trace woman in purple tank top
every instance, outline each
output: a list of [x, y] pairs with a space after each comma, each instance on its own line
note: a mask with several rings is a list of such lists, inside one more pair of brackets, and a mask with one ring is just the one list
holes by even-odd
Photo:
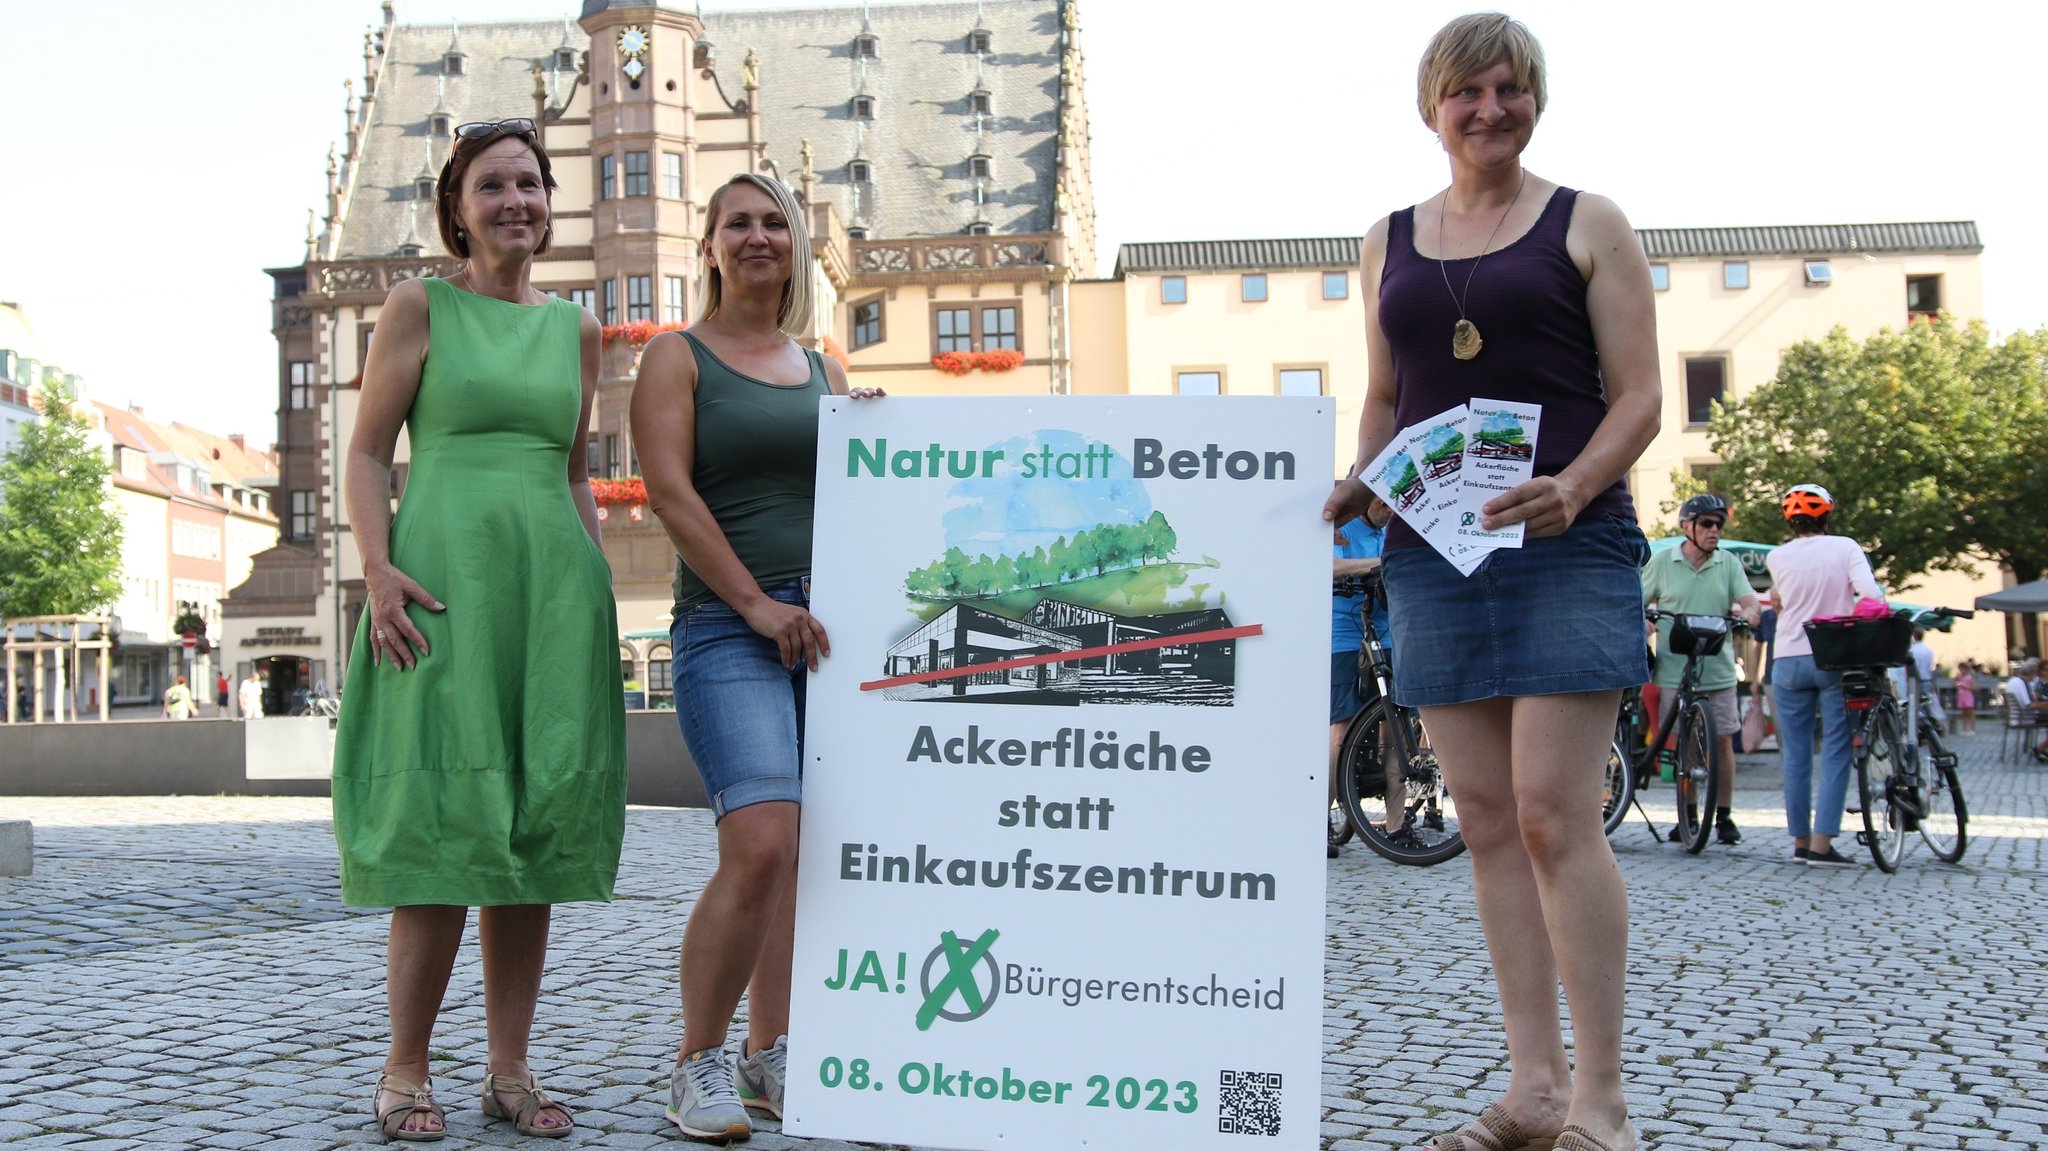
[[[1604, 763], [1622, 689], [1645, 679], [1638, 566], [1648, 555], [1623, 478], [1658, 431], [1661, 395], [1649, 268], [1632, 228], [1613, 203], [1530, 174], [1520, 163], [1545, 102], [1542, 50], [1524, 26], [1496, 13], [1458, 18], [1437, 34], [1420, 63], [1417, 105], [1450, 159], [1451, 184], [1441, 193], [1373, 224], [1362, 250], [1370, 372], [1356, 462], [1325, 508], [1336, 523], [1362, 513], [1370, 494], [1357, 477], [1401, 429], [1475, 399], [1540, 404], [1532, 478], [1484, 505], [1482, 527], [1525, 524], [1523, 546], [1498, 550], [1467, 577], [1398, 519], [1388, 530], [1383, 564], [1395, 631], [1402, 638], [1398, 701], [1421, 709], [1472, 855], [1476, 899], [1496, 973], [1512, 1069], [1509, 1091], [1466, 1128], [1437, 1138], [1433, 1151], [1636, 1151], [1620, 1080], [1628, 898], [1600, 824]], [[1556, 994], [1561, 980], [1574, 1023], [1576, 1074], [1564, 1047]]]

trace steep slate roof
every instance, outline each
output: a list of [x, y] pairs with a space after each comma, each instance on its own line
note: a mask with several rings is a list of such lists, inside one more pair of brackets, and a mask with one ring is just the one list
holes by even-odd
[[[876, 59], [856, 60], [852, 42], [862, 30], [861, 8], [852, 6], [705, 13], [705, 38], [714, 45], [719, 84], [730, 99], [743, 97], [742, 64], [749, 47], [760, 53], [762, 132], [780, 174], [794, 187], [801, 171], [800, 141], [813, 145], [816, 199], [832, 203], [844, 222], [864, 224], [874, 238], [962, 234], [976, 218], [976, 182], [967, 173], [977, 146], [992, 162], [984, 217], [996, 233], [1051, 231], [1059, 112], [1060, 0], [870, 4], [867, 30], [878, 39]], [[453, 32], [466, 61], [463, 76], [443, 76], [442, 60], [451, 43], [450, 25], [399, 25], [392, 30], [354, 175], [338, 256], [389, 257], [408, 241], [441, 255], [430, 199], [415, 200], [414, 179], [438, 173], [450, 141], [429, 136], [429, 116], [439, 107], [458, 122], [531, 114], [534, 62], [546, 67], [552, 105], [560, 102], [574, 76], [552, 68], [554, 51], [565, 45], [582, 54], [590, 40], [581, 27], [553, 20], [462, 24]], [[870, 161], [873, 181], [857, 206], [847, 165], [858, 157]], [[978, 84], [991, 93], [991, 110], [977, 133], [968, 98]], [[966, 47], [978, 9], [992, 51], [980, 59]], [[851, 101], [857, 93], [874, 97], [874, 120], [855, 121]]]
[[116, 467], [111, 474], [116, 485], [164, 497], [201, 503], [245, 517], [275, 520], [274, 511], [257, 512], [222, 500], [210, 490], [214, 483], [248, 488], [261, 481], [274, 481], [278, 466], [266, 453], [237, 446], [229, 439], [175, 422], [167, 426], [155, 423], [132, 411], [103, 403], [95, 403], [102, 427], [114, 443], [151, 455], [168, 452], [202, 467], [207, 474], [208, 491], [194, 492], [177, 486], [171, 464], [150, 462], [143, 477], [130, 477]]
[[[763, 126], [770, 157], [793, 186], [800, 172], [799, 141], [808, 138], [814, 151], [815, 199], [832, 203], [843, 222], [865, 225], [874, 238], [958, 235], [976, 219], [976, 181], [968, 176], [970, 157], [979, 150], [991, 158], [984, 218], [995, 233], [1051, 231], [1059, 112], [1061, 26], [1058, 0], [870, 4], [867, 29], [877, 40], [876, 59], [859, 60], [852, 49], [863, 23], [858, 6], [706, 13], [706, 37], [714, 41], [721, 86], [736, 99], [741, 92], [740, 65], [749, 46], [760, 52]], [[857, 205], [848, 165], [859, 157], [872, 164], [872, 183]], [[851, 97], [863, 93], [874, 97], [875, 119], [864, 123], [852, 118]], [[990, 92], [990, 113], [977, 128], [969, 96], [978, 85]], [[990, 36], [990, 53], [979, 59], [967, 46], [978, 21]]]
[[[413, 183], [421, 174], [438, 175], [453, 138], [432, 138], [428, 119], [438, 108], [452, 116], [452, 123], [533, 115], [531, 66], [538, 60], [551, 67], [554, 50], [566, 43], [580, 54], [588, 45], [587, 35], [574, 26], [555, 20], [446, 25], [402, 25], [390, 30], [386, 59], [374, 95], [369, 126], [361, 143], [338, 257], [390, 257], [406, 242], [419, 243], [428, 255], [442, 254], [431, 198], [417, 199]], [[443, 76], [443, 58], [451, 45], [451, 33], [465, 58], [462, 76]], [[549, 71], [550, 91], [566, 95], [574, 74], [568, 71]]]
[[1918, 253], [1981, 253], [1983, 246], [1973, 221], [1720, 228], [1639, 229], [1638, 234], [1649, 258], [1786, 257], [1864, 253], [1877, 254]]
[[[1860, 253], [1881, 254], [1918, 253], [1977, 254], [1983, 249], [1974, 221], [1876, 224], [1673, 229], [1637, 229], [1638, 237], [1651, 260], [1692, 258], [1821, 256]], [[1362, 237], [1134, 243], [1120, 246], [1115, 274], [1276, 269], [1351, 268], [1359, 262]]]

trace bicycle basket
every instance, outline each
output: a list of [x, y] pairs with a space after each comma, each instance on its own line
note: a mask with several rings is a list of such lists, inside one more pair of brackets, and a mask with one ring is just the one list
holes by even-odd
[[1670, 645], [1673, 652], [1680, 655], [1707, 657], [1719, 653], [1725, 644], [1730, 628], [1728, 621], [1718, 616], [1680, 615], [1672, 621]]
[[1907, 662], [1912, 636], [1910, 619], [1896, 615], [1883, 617], [1816, 619], [1804, 625], [1818, 669], [1841, 671], [1873, 666], [1900, 666]]

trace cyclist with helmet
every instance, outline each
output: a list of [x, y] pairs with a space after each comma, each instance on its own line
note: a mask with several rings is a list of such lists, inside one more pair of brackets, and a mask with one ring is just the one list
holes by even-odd
[[[1761, 622], [1758, 600], [1736, 557], [1718, 548], [1728, 517], [1728, 505], [1719, 495], [1703, 494], [1687, 499], [1680, 511], [1681, 544], [1653, 555], [1640, 571], [1644, 604], [1677, 613], [1722, 616], [1734, 606], [1753, 629]], [[1720, 652], [1701, 661], [1697, 678], [1719, 737], [1716, 750], [1720, 801], [1715, 814], [1717, 841], [1731, 846], [1742, 841], [1729, 806], [1733, 793], [1735, 770], [1733, 736], [1738, 726], [1734, 644], [1725, 644]], [[1671, 620], [1660, 620], [1655, 682], [1662, 691], [1660, 725], [1675, 707], [1686, 658], [1670, 650]], [[1679, 839], [1675, 823], [1669, 838]]]
[[[1786, 491], [1780, 504], [1793, 538], [1770, 553], [1767, 563], [1780, 616], [1772, 676], [1773, 703], [1780, 731], [1788, 831], [1794, 842], [1793, 862], [1820, 867], [1845, 867], [1854, 865], [1831, 846], [1843, 819], [1851, 762], [1851, 740], [1839, 674], [1817, 668], [1803, 626], [1811, 618], [1850, 615], [1859, 598], [1884, 598], [1864, 553], [1852, 539], [1826, 534], [1835, 501], [1824, 487], [1804, 483]], [[1824, 734], [1818, 796], [1814, 791], [1813, 765], [1814, 725], [1818, 715]]]

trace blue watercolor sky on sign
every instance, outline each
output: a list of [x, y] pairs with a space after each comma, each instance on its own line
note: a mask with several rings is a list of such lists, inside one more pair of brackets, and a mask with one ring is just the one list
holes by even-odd
[[1451, 443], [1462, 438], [1461, 430], [1449, 424], [1441, 424], [1429, 429], [1425, 436], [1425, 443], [1430, 452], [1433, 453]]
[[1064, 429], [1042, 429], [989, 447], [1004, 454], [993, 475], [960, 481], [948, 493], [954, 505], [942, 517], [945, 544], [970, 555], [1022, 554], [1102, 524], [1141, 523], [1154, 509], [1146, 487], [1132, 476], [1130, 461], [1113, 447], [1108, 476], [1091, 479], [1025, 478], [1019, 461], [1048, 447], [1056, 454], [1083, 452], [1106, 445], [1090, 436]]

